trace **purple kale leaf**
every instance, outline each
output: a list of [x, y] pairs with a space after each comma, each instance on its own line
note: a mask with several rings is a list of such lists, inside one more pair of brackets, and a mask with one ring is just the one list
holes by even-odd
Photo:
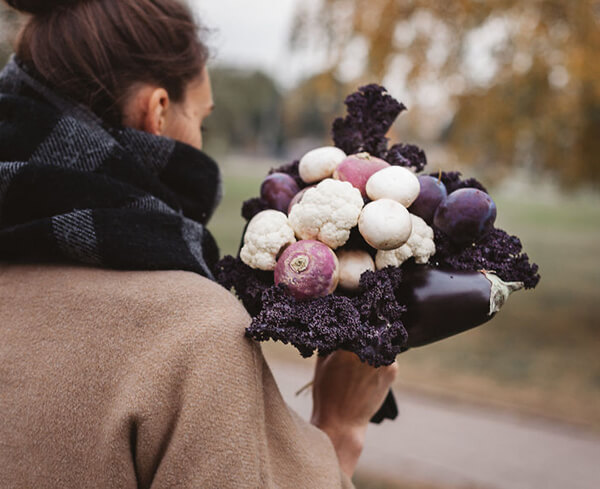
[[255, 215], [264, 210], [270, 209], [270, 205], [263, 198], [258, 197], [249, 199], [243, 202], [242, 207], [242, 216], [246, 221], [250, 221]]
[[343, 296], [330, 295], [323, 297], [305, 301], [299, 301], [288, 294], [283, 285], [276, 285], [264, 291], [262, 298], [263, 306], [259, 314], [254, 317], [251, 324], [247, 329], [246, 335], [259, 341], [271, 339], [293, 344], [304, 357], [308, 357], [317, 351], [321, 354], [325, 355], [343, 346], [352, 344], [355, 338], [359, 336], [362, 327], [359, 314], [353, 306], [351, 300]]
[[228, 290], [235, 289], [236, 293], [241, 300], [250, 315], [258, 314], [262, 307], [262, 293], [273, 285], [273, 272], [257, 270], [253, 269], [242, 262], [240, 258], [235, 258], [230, 255], [226, 256], [217, 263], [215, 275], [216, 281]]
[[471, 178], [464, 180], [461, 179], [461, 172], [443, 172], [431, 173], [430, 176], [439, 177], [444, 184], [449, 194], [456, 190], [463, 188], [474, 188], [482, 191], [486, 193], [489, 193], [485, 187], [477, 180], [475, 178]]
[[462, 247], [455, 244], [445, 235], [436, 228], [435, 235], [436, 255], [432, 258], [431, 262], [443, 267], [459, 270], [479, 270], [483, 269], [495, 272], [503, 281], [519, 281], [524, 282], [525, 288], [533, 288], [538, 284], [540, 277], [537, 263], [530, 264], [528, 255], [522, 252], [522, 244], [518, 237], [512, 236], [500, 229], [493, 229], [470, 246]]
[[365, 151], [374, 156], [384, 158], [387, 152], [388, 139], [386, 135], [396, 118], [406, 107], [388, 94], [384, 87], [376, 84], [368, 84], [346, 98], [347, 114], [345, 118], [338, 118], [333, 122], [332, 133], [335, 145], [348, 154], [353, 154]]
[[361, 359], [375, 366], [391, 364], [396, 355], [406, 350], [408, 336], [401, 319], [406, 310], [405, 306], [399, 302], [395, 292], [398, 288], [402, 277], [402, 270], [396, 266], [373, 272], [369, 271], [363, 273], [360, 279], [359, 294], [351, 299], [360, 315], [361, 321], [364, 326], [364, 334], [358, 339], [353, 349]]
[[364, 361], [374, 366], [388, 365], [392, 363], [397, 355], [406, 349], [407, 333], [400, 319], [406, 308], [398, 303], [394, 293], [401, 275], [399, 269], [365, 273], [361, 279], [360, 293], [352, 298], [340, 295], [334, 295], [308, 300], [297, 300], [290, 296], [282, 285], [272, 286], [263, 292], [261, 310], [253, 319], [246, 333], [250, 337], [258, 341], [265, 341], [271, 339], [293, 344], [303, 356], [307, 357], [317, 352], [321, 355], [326, 355], [336, 350], [341, 349], [354, 352]]
[[406, 144], [400, 144], [402, 143], [394, 145], [389, 149], [385, 158], [384, 158], [389, 164], [404, 167], [413, 168], [416, 173], [421, 172], [427, 164], [427, 159], [424, 151], [416, 145]]

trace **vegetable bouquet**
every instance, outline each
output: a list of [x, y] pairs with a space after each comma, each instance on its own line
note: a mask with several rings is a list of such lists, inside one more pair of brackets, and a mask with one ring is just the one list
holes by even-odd
[[427, 162], [425, 152], [413, 144], [389, 144], [387, 132], [399, 114], [406, 109], [379, 85], [365, 85], [346, 99], [347, 115], [333, 121], [333, 145], [314, 149], [292, 163], [271, 170], [261, 185], [260, 196], [245, 202], [241, 214], [248, 221], [238, 257], [227, 256], [218, 263], [217, 280], [228, 289], [234, 289], [253, 318], [246, 335], [259, 341], [273, 339], [294, 345], [302, 356], [325, 355], [339, 349], [351, 351], [373, 366], [391, 365], [397, 354], [415, 346], [424, 345], [484, 323], [493, 317], [513, 290], [535, 287], [540, 278], [536, 264], [530, 264], [518, 238], [495, 227], [496, 205], [481, 183], [472, 178], [463, 180], [458, 172], [425, 173]]

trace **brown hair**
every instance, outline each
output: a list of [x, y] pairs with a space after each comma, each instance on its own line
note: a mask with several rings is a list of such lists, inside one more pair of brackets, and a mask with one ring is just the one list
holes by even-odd
[[187, 83], [200, 75], [208, 57], [208, 50], [199, 37], [201, 28], [194, 20], [190, 10], [178, 0], [5, 0], [8, 4], [20, 10], [33, 14], [24, 25], [17, 40], [16, 54], [24, 63], [33, 67], [55, 90], [86, 106], [109, 123], [118, 124], [122, 122], [121, 110], [129, 89], [137, 82], [153, 83], [165, 88], [175, 103], [183, 99]]

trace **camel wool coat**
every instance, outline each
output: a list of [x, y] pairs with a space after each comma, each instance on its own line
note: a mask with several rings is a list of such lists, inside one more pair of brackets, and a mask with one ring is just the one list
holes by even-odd
[[1, 489], [48, 488], [158, 489], [175, 488], [276, 488], [313, 489], [352, 488], [350, 480], [341, 472], [331, 442], [324, 433], [301, 419], [285, 405], [258, 344], [243, 337], [250, 317], [231, 293], [197, 274], [179, 271], [113, 271], [76, 266], [0, 264], [0, 485]]

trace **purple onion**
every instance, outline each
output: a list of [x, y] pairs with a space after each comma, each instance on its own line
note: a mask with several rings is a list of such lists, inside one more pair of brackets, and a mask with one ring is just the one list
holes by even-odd
[[301, 240], [289, 246], [282, 254], [278, 260], [274, 272], [274, 284], [284, 284], [291, 295], [297, 299], [306, 299], [326, 296], [334, 291], [337, 286], [339, 278], [339, 267], [336, 255], [327, 245], [315, 240]]

